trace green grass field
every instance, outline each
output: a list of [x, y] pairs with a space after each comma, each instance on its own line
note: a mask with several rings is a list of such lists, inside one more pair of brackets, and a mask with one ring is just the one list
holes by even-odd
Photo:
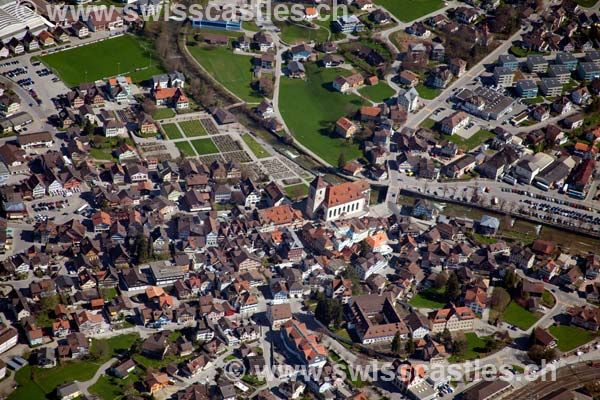
[[206, 136], [207, 133], [204, 127], [199, 120], [192, 120], [190, 121], [186, 121], [178, 122], [178, 124], [181, 129], [187, 137], [193, 137]]
[[374, 0], [375, 3], [384, 7], [402, 22], [409, 22], [442, 8], [443, 4], [443, 0]]
[[194, 147], [199, 155], [212, 154], [220, 152], [212, 140], [207, 138], [208, 139], [201, 139], [195, 140], [191, 142]]
[[560, 325], [561, 326], [551, 325], [549, 331], [557, 340], [557, 346], [561, 351], [566, 352], [582, 346], [592, 340], [596, 336], [591, 332], [574, 326]]
[[187, 157], [193, 157], [197, 155], [192, 147], [192, 145], [187, 141], [181, 141], [183, 142], [179, 142], [175, 143], [182, 156]]
[[357, 144], [352, 144], [333, 135], [332, 129], [337, 119], [341, 117], [355, 112], [365, 101], [355, 95], [346, 95], [333, 90], [331, 83], [339, 75], [348, 75], [352, 72], [347, 70], [334, 68], [327, 69], [318, 67], [313, 63], [305, 64], [308, 80], [282, 78], [280, 92], [280, 110], [288, 126], [300, 142], [332, 165], [336, 165], [340, 154], [345, 153], [346, 159], [350, 160], [360, 157], [362, 154]]
[[526, 331], [539, 319], [535, 314], [523, 308], [513, 301], [512, 300], [504, 312], [503, 317], [503, 321], [519, 328]]
[[366, 86], [359, 91], [359, 93], [373, 102], [380, 103], [389, 98], [395, 95], [395, 91], [388, 84], [384, 82], [380, 82], [376, 85], [372, 86]]
[[179, 139], [183, 137], [182, 133], [181, 132], [176, 123], [169, 123], [167, 124], [162, 124], [162, 127], [169, 139]]
[[312, 41], [321, 42], [327, 41], [329, 36], [329, 31], [322, 27], [318, 29], [312, 29], [287, 22], [277, 25], [281, 30], [281, 37], [284, 42], [291, 45]]
[[431, 100], [436, 98], [441, 92], [441, 89], [439, 89], [431, 88], [421, 83], [422, 84], [418, 84], [415, 88], [418, 92], [420, 97], [427, 100]]
[[243, 29], [248, 30], [253, 32], [257, 32], [261, 30], [260, 29], [257, 25], [255, 21], [244, 21], [242, 24]]
[[104, 149], [90, 148], [90, 155], [93, 159], [111, 161], [116, 160], [116, 157], [115, 157], [111, 154], [111, 150], [108, 149]]
[[496, 135], [491, 132], [487, 130], [480, 130], [469, 138], [465, 139], [457, 135], [448, 136], [448, 140], [456, 144], [464, 151], [469, 151], [484, 143], [489, 139], [493, 139]]
[[57, 73], [60, 78], [69, 86], [75, 86], [86, 81], [90, 82], [117, 75], [118, 73], [131, 75], [132, 79], [137, 82], [149, 79], [152, 75], [162, 71], [159, 67], [155, 67], [133, 73], [136, 69], [149, 67], [158, 63], [157, 59], [152, 56], [152, 48], [150, 44], [145, 45], [140, 39], [130, 35], [125, 35], [119, 37], [52, 54], [39, 57], [42, 62]]
[[429, 288], [415, 295], [408, 303], [414, 307], [419, 308], [438, 309], [442, 308], [447, 304], [443, 298], [444, 290], [442, 287], [441, 289]]
[[307, 196], [308, 195], [308, 191], [309, 189], [307, 185], [303, 183], [299, 184], [285, 187], [284, 189], [286, 193], [292, 200], [296, 200]]
[[249, 102], [260, 102], [263, 98], [251, 88], [252, 76], [251, 68], [252, 56], [238, 55], [234, 54], [230, 49], [223, 47], [219, 47], [211, 49], [199, 46], [193, 46], [188, 48], [193, 57], [219, 82], [242, 99]]
[[451, 362], [456, 362], [462, 360], [472, 360], [485, 353], [485, 342], [482, 338], [478, 337], [476, 333], [470, 332], [465, 334], [465, 339], [467, 343], [467, 349], [461, 357], [451, 356], [449, 360]]
[[245, 143], [246, 143], [257, 158], [265, 158], [270, 156], [269, 152], [268, 152], [249, 134], [245, 134], [241, 136]]
[[152, 117], [156, 120], [159, 120], [169, 118], [171, 118], [175, 116], [175, 112], [173, 109], [169, 108], [158, 108]]
[[132, 374], [127, 378], [122, 380], [112, 376], [106, 375], [102, 375], [95, 384], [94, 384], [89, 388], [89, 392], [94, 395], [95, 395], [104, 400], [120, 399], [123, 395], [123, 385], [128, 382], [134, 382], [139, 381], [139, 376]]

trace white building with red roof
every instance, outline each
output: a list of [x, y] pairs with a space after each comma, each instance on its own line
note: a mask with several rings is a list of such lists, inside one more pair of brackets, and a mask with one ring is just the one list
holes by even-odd
[[320, 176], [311, 182], [306, 212], [309, 217], [314, 218], [319, 217], [327, 221], [331, 221], [359, 216], [368, 211], [370, 186], [366, 181], [361, 181], [348, 182], [335, 185], [331, 185], [325, 182]]

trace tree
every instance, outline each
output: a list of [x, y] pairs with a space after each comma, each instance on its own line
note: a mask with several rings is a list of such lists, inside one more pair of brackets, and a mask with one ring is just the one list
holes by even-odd
[[498, 341], [491, 337], [487, 337], [485, 338], [484, 339], [484, 348], [486, 352], [486, 353], [490, 353], [496, 350], [500, 347], [500, 343]]
[[460, 357], [464, 355], [468, 348], [468, 344], [465, 340], [461, 339], [457, 339], [452, 342], [452, 353], [456, 356]]
[[508, 269], [503, 277], [502, 286], [509, 292], [515, 289], [519, 283], [520, 280], [518, 276], [514, 271], [515, 270]]
[[337, 300], [332, 300], [331, 303], [331, 317], [332, 323], [336, 328], [340, 326], [342, 324], [343, 320], [343, 312], [341, 303]]
[[406, 344], [406, 352], [409, 356], [413, 354], [415, 351], [415, 344], [414, 344], [412, 332], [410, 332], [409, 337], [409, 339]]
[[322, 323], [326, 326], [329, 326], [329, 324], [331, 320], [331, 315], [329, 305], [327, 299], [323, 299], [319, 300], [315, 309], [315, 317]]
[[156, 111], [157, 107], [155, 103], [151, 98], [147, 97], [146, 97], [143, 102], [142, 104], [142, 108], [144, 112], [150, 115], [153, 115]]
[[448, 277], [446, 273], [444, 272], [440, 272], [436, 277], [433, 284], [435, 289], [439, 289], [444, 288], [448, 280]]
[[503, 312], [511, 301], [511, 298], [508, 292], [504, 288], [500, 287], [496, 287], [493, 292], [490, 304], [492, 309], [501, 312]]
[[143, 263], [148, 261], [149, 257], [148, 245], [148, 241], [146, 237], [142, 235], [139, 235], [136, 239], [136, 249], [138, 261], [139, 263]]
[[534, 362], [539, 365], [544, 360], [548, 363], [556, 358], [556, 353], [555, 349], [545, 348], [540, 345], [533, 345], [527, 353], [528, 357]]
[[315, 317], [328, 328], [331, 324], [337, 327], [341, 324], [343, 320], [342, 305], [338, 300], [334, 299], [329, 299], [321, 295], [318, 297], [318, 301], [317, 306], [315, 310]]
[[456, 274], [452, 271], [450, 274], [446, 283], [445, 296], [447, 301], [454, 302], [458, 300], [460, 296], [461, 292], [461, 287]]
[[343, 169], [347, 162], [345, 152], [341, 152], [338, 158], [338, 167], [339, 169]]
[[401, 334], [397, 331], [395, 334], [391, 344], [391, 351], [396, 354], [398, 354], [400, 353], [402, 349], [402, 345], [400, 335]]

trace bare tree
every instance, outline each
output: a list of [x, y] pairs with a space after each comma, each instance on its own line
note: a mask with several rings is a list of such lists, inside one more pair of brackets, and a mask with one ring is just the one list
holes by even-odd
[[151, 98], [147, 97], [146, 97], [143, 102], [142, 104], [142, 108], [144, 112], [150, 115], [153, 115], [156, 111], [157, 107], [155, 103]]

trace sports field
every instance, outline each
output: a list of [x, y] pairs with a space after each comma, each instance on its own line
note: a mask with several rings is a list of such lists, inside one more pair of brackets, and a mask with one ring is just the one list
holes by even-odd
[[153, 74], [162, 72], [161, 68], [157, 66], [158, 60], [152, 56], [152, 45], [147, 45], [139, 39], [130, 35], [124, 35], [119, 37], [39, 57], [42, 62], [51, 69], [69, 86], [76, 86], [83, 82], [89, 82], [121, 74], [126, 75], [131, 75], [133, 80], [137, 82], [149, 79]]
[[234, 54], [229, 48], [223, 47], [212, 48], [201, 46], [190, 46], [189, 50], [191, 54], [208, 72], [213, 77], [224, 86], [239, 97], [244, 100], [251, 103], [259, 103], [263, 98], [251, 88], [252, 76], [252, 56]]

